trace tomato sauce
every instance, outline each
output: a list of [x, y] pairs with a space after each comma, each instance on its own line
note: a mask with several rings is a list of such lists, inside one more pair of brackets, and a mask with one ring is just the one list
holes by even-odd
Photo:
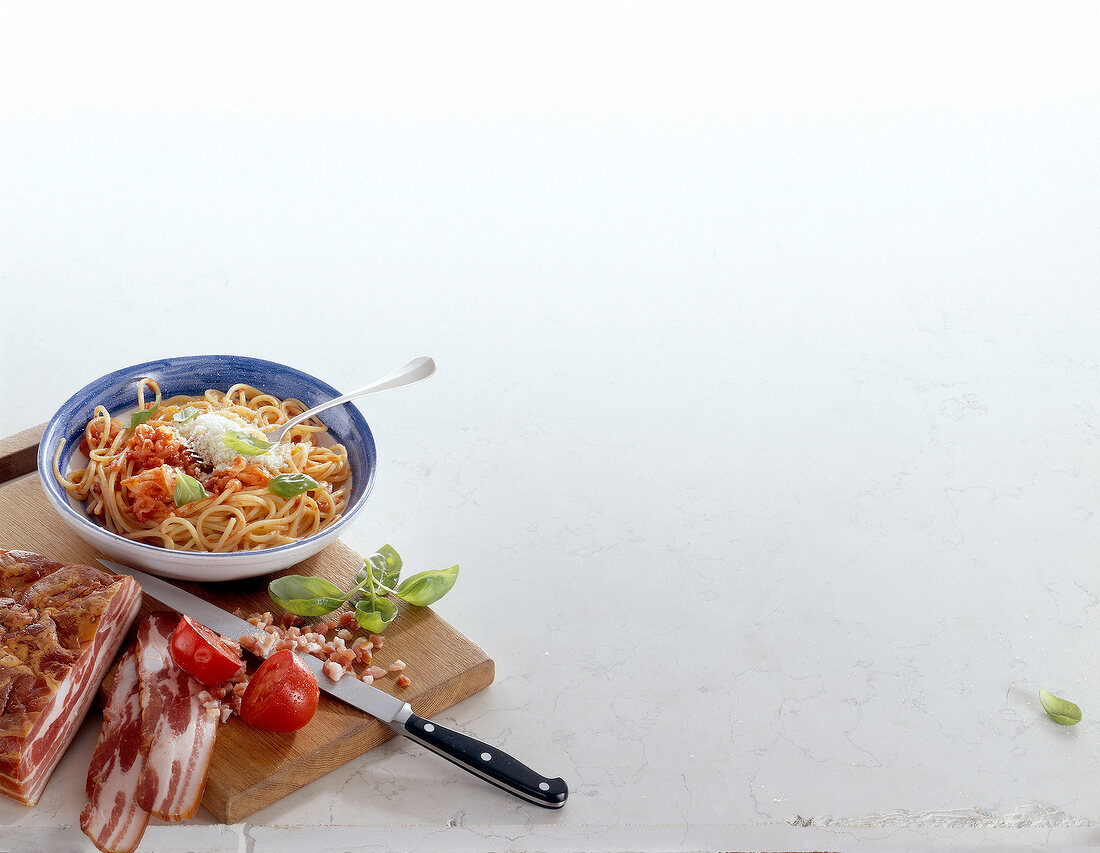
[[177, 468], [201, 481], [207, 476], [188, 451], [187, 446], [175, 431], [162, 425], [154, 426], [142, 424], [135, 428], [120, 459], [130, 463], [136, 473], [122, 481], [124, 500], [128, 498], [130, 515], [139, 522], [162, 519], [173, 513], [176, 508], [174, 493]]

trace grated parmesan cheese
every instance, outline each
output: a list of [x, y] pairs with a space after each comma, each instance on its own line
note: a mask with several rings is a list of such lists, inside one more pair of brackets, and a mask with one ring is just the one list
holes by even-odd
[[[227, 431], [243, 429], [258, 436], [264, 435], [248, 422], [231, 412], [219, 413], [205, 413], [179, 425], [178, 430], [193, 452], [216, 469], [223, 469], [231, 466], [235, 459], [243, 454], [226, 446], [222, 439]], [[273, 474], [277, 474], [288, 462], [290, 451], [289, 444], [281, 443], [262, 454], [242, 457], [248, 462], [262, 466]]]

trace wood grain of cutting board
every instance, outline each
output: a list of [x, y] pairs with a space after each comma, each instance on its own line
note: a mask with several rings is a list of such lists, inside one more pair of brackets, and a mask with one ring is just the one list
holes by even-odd
[[[322, 694], [316, 716], [306, 728], [294, 733], [271, 733], [249, 726], [234, 716], [220, 727], [202, 805], [225, 823], [236, 823], [392, 737], [394, 731], [374, 718]], [[398, 657], [407, 663], [411, 686], [398, 689], [392, 676], [380, 680], [378, 686], [406, 700], [422, 716], [432, 716], [488, 686], [494, 679], [494, 662], [476, 645], [430, 609], [410, 607], [399, 601], [400, 615], [386, 632], [386, 645], [375, 653], [375, 663], [385, 667]], [[36, 473], [0, 485], [0, 549], [34, 551], [61, 562], [97, 565], [95, 549], [76, 536], [47, 503]], [[239, 607], [245, 613], [275, 609], [265, 589], [272, 576], [215, 584], [177, 584], [183, 588], [231, 611]], [[339, 541], [284, 573], [321, 575], [346, 588], [362, 565], [360, 557]], [[37, 442], [40, 427], [0, 441], [0, 484], [33, 469], [27, 446]], [[146, 595], [141, 615], [162, 607]]]

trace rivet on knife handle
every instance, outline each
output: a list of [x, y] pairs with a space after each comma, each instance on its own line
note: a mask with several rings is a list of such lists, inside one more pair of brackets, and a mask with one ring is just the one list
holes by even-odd
[[415, 714], [410, 714], [404, 723], [401, 733], [466, 770], [511, 793], [542, 807], [557, 808], [563, 806], [568, 796], [568, 787], [563, 779], [544, 777], [501, 750]]

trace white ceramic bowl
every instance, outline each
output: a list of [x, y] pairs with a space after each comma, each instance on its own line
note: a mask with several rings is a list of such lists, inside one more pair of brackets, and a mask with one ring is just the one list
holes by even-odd
[[137, 381], [144, 376], [156, 379], [165, 398], [181, 394], [197, 396], [210, 387], [224, 392], [234, 383], [246, 383], [281, 399], [296, 398], [311, 407], [339, 395], [339, 391], [306, 373], [275, 362], [234, 355], [206, 355], [165, 359], [123, 368], [92, 382], [73, 395], [48, 422], [39, 447], [38, 468], [47, 499], [78, 535], [105, 556], [164, 577], [204, 582], [232, 580], [262, 575], [289, 567], [313, 555], [337, 539], [343, 527], [362, 509], [373, 485], [377, 454], [371, 431], [359, 410], [351, 403], [328, 410], [321, 417], [334, 441], [346, 446], [352, 470], [352, 494], [342, 517], [319, 533], [294, 543], [261, 550], [229, 553], [205, 553], [173, 550], [124, 538], [105, 529], [95, 518], [87, 514], [80, 501], [71, 500], [52, 472], [54, 456], [61, 442], [60, 469], [68, 472], [96, 405], [104, 405], [114, 416], [136, 408]]

